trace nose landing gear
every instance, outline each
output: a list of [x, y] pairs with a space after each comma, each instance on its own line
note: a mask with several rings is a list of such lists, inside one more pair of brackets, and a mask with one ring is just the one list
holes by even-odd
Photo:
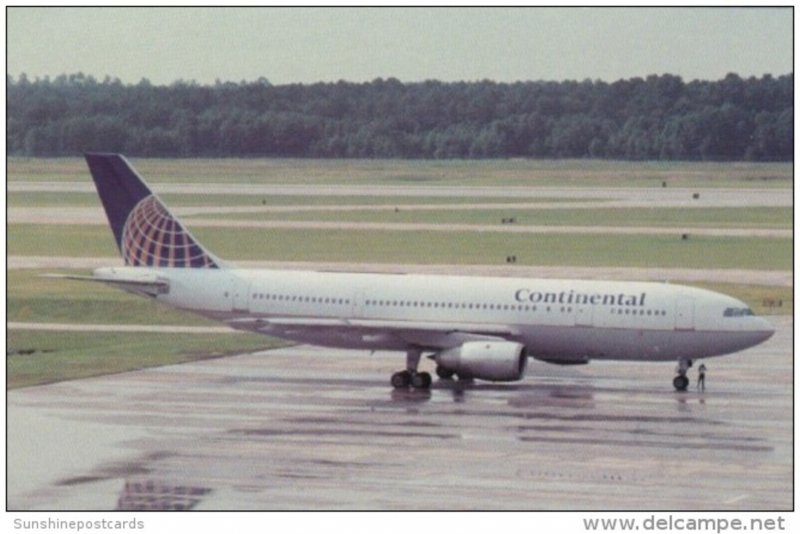
[[673, 385], [677, 391], [686, 391], [688, 387], [689, 383], [689, 378], [684, 375], [677, 375], [673, 380]]
[[429, 389], [432, 381], [431, 375], [426, 372], [417, 372], [417, 370], [421, 355], [421, 350], [417, 348], [412, 348], [407, 351], [406, 360], [406, 370], [400, 371], [393, 374], [391, 378], [391, 385], [396, 389], [408, 388], [410, 386], [416, 389]]
[[673, 380], [673, 385], [677, 391], [686, 391], [689, 385], [689, 379], [686, 375], [687, 371], [692, 365], [692, 360], [681, 358], [678, 362], [676, 369], [677, 376]]

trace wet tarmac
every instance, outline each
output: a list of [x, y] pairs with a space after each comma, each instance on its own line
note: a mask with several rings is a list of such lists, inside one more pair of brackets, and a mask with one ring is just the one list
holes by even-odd
[[603, 362], [581, 367], [558, 367], [533, 361], [525, 381], [509, 384], [435, 382], [430, 392], [391, 390], [388, 375], [403, 366], [402, 354], [350, 352], [304, 346], [11, 391], [7, 397], [8, 509], [93, 510], [193, 509], [198, 510], [350, 509], [687, 510], [791, 510], [793, 503], [792, 318], [772, 318], [778, 330], [769, 342], [739, 354], [708, 360], [707, 392], [674, 393], [671, 386], [673, 364]]

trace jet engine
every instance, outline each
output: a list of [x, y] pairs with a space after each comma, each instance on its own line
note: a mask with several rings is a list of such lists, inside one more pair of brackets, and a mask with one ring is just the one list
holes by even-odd
[[442, 351], [435, 356], [436, 363], [444, 369], [457, 373], [460, 377], [471, 378], [493, 381], [515, 381], [523, 378], [527, 364], [527, 355], [523, 345], [515, 342], [499, 341], [470, 341], [456, 347]]

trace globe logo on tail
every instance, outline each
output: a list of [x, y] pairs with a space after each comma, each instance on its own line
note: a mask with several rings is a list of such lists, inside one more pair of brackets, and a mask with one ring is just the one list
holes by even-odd
[[150, 195], [139, 201], [129, 214], [123, 229], [121, 243], [122, 254], [126, 265], [139, 266], [197, 268], [218, 268], [214, 261], [170, 213], [156, 197]]

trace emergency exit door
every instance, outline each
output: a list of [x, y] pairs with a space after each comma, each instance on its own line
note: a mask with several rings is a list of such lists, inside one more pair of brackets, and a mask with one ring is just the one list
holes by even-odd
[[676, 299], [675, 316], [675, 330], [694, 330], [695, 326], [695, 304], [694, 299], [679, 297]]

